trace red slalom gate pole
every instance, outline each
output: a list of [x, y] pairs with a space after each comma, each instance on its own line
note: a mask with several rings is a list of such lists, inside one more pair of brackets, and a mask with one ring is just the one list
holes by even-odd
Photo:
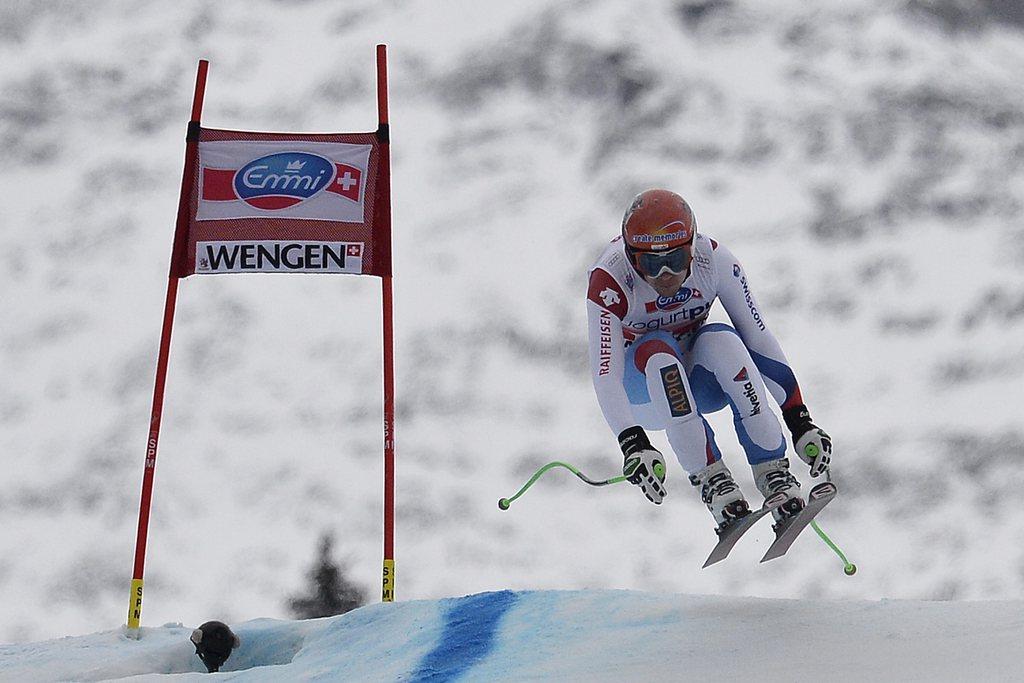
[[147, 441], [134, 564], [127, 621], [128, 632], [137, 638], [140, 624], [143, 590], [143, 577], [153, 485], [169, 354], [178, 284], [177, 266], [183, 255], [188, 221], [189, 201], [188, 197], [197, 154], [199, 128], [208, 67], [208, 60], [199, 60], [191, 115], [186, 140], [185, 160], [165, 304], [159, 353], [153, 398], [149, 436]]
[[[382, 602], [392, 602], [395, 596], [394, 524], [394, 485], [395, 463], [394, 441], [395, 437], [394, 412], [394, 355], [392, 277], [390, 267], [382, 278], [383, 358], [384, 425], [384, 537], [382, 583]], [[381, 217], [386, 223], [387, 245], [389, 262], [391, 257], [390, 162], [387, 79], [386, 46], [380, 43], [376, 47], [378, 111], [381, 163], [383, 170], [381, 177], [386, 184], [383, 192], [387, 202], [386, 211], [381, 212]]]

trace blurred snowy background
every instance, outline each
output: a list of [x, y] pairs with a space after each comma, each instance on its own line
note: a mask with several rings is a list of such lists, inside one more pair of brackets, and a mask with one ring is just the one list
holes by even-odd
[[[262, 130], [374, 130], [374, 44], [389, 44], [393, 144], [397, 374], [397, 595], [400, 600], [458, 595], [490, 589], [619, 588], [771, 597], [1020, 598], [1024, 592], [1024, 427], [1024, 83], [1024, 8], [1013, 0], [775, 0], [438, 2], [7, 0], [0, 5], [0, 595], [0, 641], [21, 641], [114, 628], [125, 621], [149, 411], [187, 121], [197, 58], [212, 60], [203, 119], [207, 126]], [[379, 283], [373, 278], [252, 275], [186, 279], [180, 289], [147, 558], [144, 624], [286, 616], [286, 598], [300, 589], [321, 533], [333, 533], [354, 579], [379, 596], [382, 494]], [[767, 321], [783, 343], [816, 421], [834, 436], [840, 496], [821, 521], [861, 569], [852, 579], [810, 533], [782, 561], [756, 566], [771, 533], [765, 524], [722, 566], [698, 569], [714, 539], [709, 516], [673, 459], [666, 505], [656, 508], [629, 486], [592, 490], [562, 471], [550, 474], [507, 513], [495, 506], [545, 461], [565, 458], [597, 477], [616, 474], [622, 459], [592, 395], [585, 352], [585, 270], [612, 236], [633, 193], [660, 184], [688, 198], [704, 231], [729, 245], [743, 260]], [[754, 490], [726, 414], [711, 419], [741, 483]]]

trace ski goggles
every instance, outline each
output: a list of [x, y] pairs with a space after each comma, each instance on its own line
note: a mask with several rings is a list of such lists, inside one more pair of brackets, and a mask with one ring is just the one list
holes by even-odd
[[634, 266], [642, 275], [652, 278], [658, 277], [666, 269], [672, 274], [678, 275], [686, 271], [692, 258], [691, 246], [687, 245], [663, 252], [657, 252], [638, 250], [627, 246], [627, 251]]

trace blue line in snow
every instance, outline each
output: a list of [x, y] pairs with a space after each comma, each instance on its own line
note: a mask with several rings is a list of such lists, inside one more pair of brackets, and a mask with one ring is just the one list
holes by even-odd
[[508, 590], [473, 595], [453, 600], [445, 615], [443, 631], [435, 648], [425, 656], [410, 679], [419, 683], [435, 683], [455, 680], [487, 656], [493, 647], [496, 632], [501, 618], [515, 603], [517, 595]]

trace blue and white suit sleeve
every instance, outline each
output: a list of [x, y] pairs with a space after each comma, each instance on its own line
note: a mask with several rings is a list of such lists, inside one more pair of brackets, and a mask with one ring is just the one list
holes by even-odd
[[752, 291], [746, 274], [741, 265], [729, 249], [719, 243], [713, 253], [713, 260], [718, 286], [718, 295], [729, 317], [744, 343], [773, 396], [783, 410], [803, 403], [798, 383], [778, 341], [768, 328]]

